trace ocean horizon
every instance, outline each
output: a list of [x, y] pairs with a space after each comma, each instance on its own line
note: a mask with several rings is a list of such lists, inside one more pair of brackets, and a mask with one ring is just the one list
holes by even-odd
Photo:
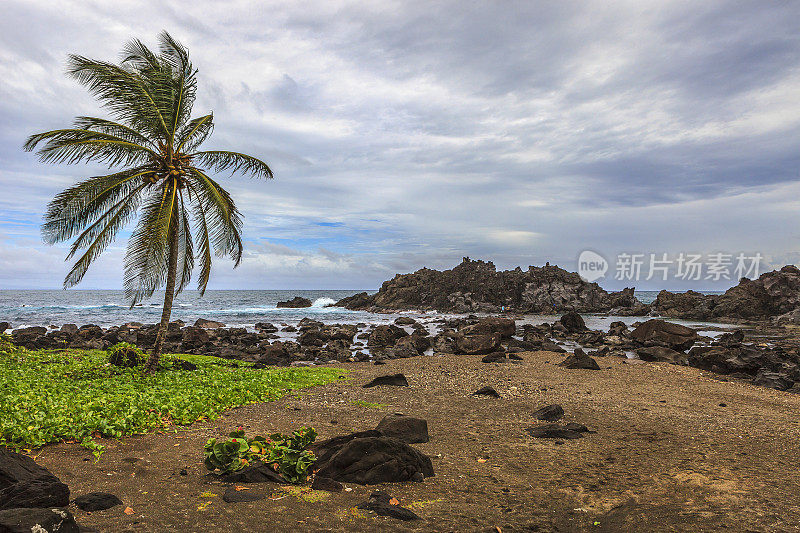
[[[251, 328], [258, 322], [269, 322], [295, 324], [306, 317], [328, 323], [384, 322], [390, 317], [386, 314], [377, 314], [364, 311], [355, 311], [333, 306], [340, 299], [364, 291], [372, 293], [376, 290], [244, 290], [208, 290], [202, 297], [198, 291], [184, 291], [176, 297], [171, 319], [191, 323], [200, 318], [220, 321], [227, 325]], [[13, 328], [70, 324], [94, 324], [105, 327], [131, 322], [156, 323], [160, 320], [164, 292], [158, 292], [133, 308], [127, 302], [123, 291], [110, 289], [90, 290], [17, 289], [0, 291], [0, 321], [9, 321]], [[290, 299], [297, 296], [312, 300], [312, 306], [305, 308], [278, 308], [276, 303]], [[636, 291], [635, 296], [645, 304], [654, 301], [659, 291]], [[719, 294], [723, 291], [698, 291], [707, 294]]]

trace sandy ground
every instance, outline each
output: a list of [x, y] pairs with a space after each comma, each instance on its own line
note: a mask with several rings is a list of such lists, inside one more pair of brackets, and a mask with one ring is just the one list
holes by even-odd
[[[346, 364], [348, 379], [273, 402], [234, 409], [218, 420], [167, 433], [106, 442], [107, 450], [98, 463], [81, 447], [65, 444], [44, 448], [37, 460], [70, 485], [74, 497], [94, 490], [117, 493], [126, 505], [91, 514], [73, 509], [80, 524], [111, 532], [148, 531], [502, 531], [800, 531], [800, 396], [740, 383], [720, 381], [715, 375], [687, 367], [627, 361], [616, 357], [598, 359], [602, 370], [570, 370], [555, 366], [564, 356], [546, 352], [525, 353], [522, 364], [482, 364], [479, 356], [437, 356], [387, 361], [387, 365]], [[391, 484], [368, 487], [349, 485], [351, 491], [339, 493], [289, 491], [273, 484], [250, 485], [248, 490], [270, 496], [265, 500], [248, 503], [226, 503], [220, 498], [226, 487], [208, 481], [202, 462], [202, 446], [208, 437], [223, 434], [242, 424], [251, 434], [291, 430], [304, 424], [316, 427], [321, 438], [374, 427], [384, 415], [395, 412], [427, 418], [431, 442], [413, 445], [432, 457], [436, 476], [421, 483]], [[530, 437], [523, 429], [537, 423], [530, 415], [538, 406], [559, 402], [567, 413], [562, 422], [581, 422], [595, 432], [581, 439], [561, 442]], [[353, 509], [379, 487], [424, 518], [420, 521], [404, 522]], [[411, 387], [360, 387], [374, 376], [405, 372]], [[503, 397], [497, 400], [469, 395], [484, 385], [493, 385]], [[377, 408], [358, 405], [357, 400], [384, 405]]]

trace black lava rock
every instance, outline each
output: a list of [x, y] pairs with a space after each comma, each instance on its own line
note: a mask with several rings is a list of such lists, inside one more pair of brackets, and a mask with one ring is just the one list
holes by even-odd
[[318, 467], [317, 475], [330, 478], [342, 482], [350, 482], [364, 485], [408, 481], [418, 472], [422, 473], [426, 478], [434, 475], [433, 467], [430, 458], [400, 440], [383, 436], [377, 437], [355, 438], [345, 444], [324, 462], [318, 461], [316, 466]]
[[532, 415], [539, 420], [542, 420], [550, 422], [554, 422], [558, 420], [564, 416], [564, 410], [560, 405], [556, 404], [552, 404], [541, 408], [537, 410]]
[[363, 388], [369, 388], [382, 385], [397, 386], [403, 386], [408, 387], [409, 385], [406, 376], [400, 372], [396, 374], [377, 377], [364, 385]]
[[398, 413], [387, 416], [383, 418], [375, 429], [385, 436], [396, 438], [408, 444], [429, 442], [427, 421], [423, 419], [408, 416]]
[[485, 386], [472, 393], [472, 395], [479, 396], [486, 396], [494, 398], [501, 398], [500, 394], [491, 386]]
[[84, 511], [91, 512], [105, 510], [114, 507], [123, 503], [118, 497], [113, 494], [105, 492], [93, 492], [75, 498], [74, 502], [78, 508]]

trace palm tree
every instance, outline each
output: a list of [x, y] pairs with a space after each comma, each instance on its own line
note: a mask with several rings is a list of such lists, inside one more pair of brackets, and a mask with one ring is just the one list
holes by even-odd
[[66, 289], [79, 283], [93, 262], [128, 223], [139, 217], [130, 237], [124, 261], [124, 289], [132, 307], [165, 285], [165, 296], [160, 326], [145, 370], [152, 373], [158, 366], [175, 296], [189, 284], [197, 257], [199, 264], [198, 290], [203, 294], [209, 279], [213, 254], [231, 257], [237, 267], [242, 257], [241, 216], [229, 194], [208, 174], [228, 170], [265, 178], [274, 177], [268, 165], [255, 157], [236, 152], [198, 149], [213, 130], [213, 114], [190, 118], [197, 87], [196, 71], [189, 60], [188, 50], [164, 31], [159, 36], [159, 54], [154, 53], [136, 38], [125, 45], [120, 65], [70, 54], [67, 73], [88, 88], [110, 113], [114, 120], [78, 116], [73, 128], [50, 131], [31, 136], [23, 147], [28, 152], [43, 143], [37, 154], [42, 162], [71, 164], [93, 161], [106, 164], [114, 173], [89, 178], [59, 193], [49, 204], [42, 230], [44, 241], [50, 245], [74, 238], [67, 260], [82, 252], [63, 282]]

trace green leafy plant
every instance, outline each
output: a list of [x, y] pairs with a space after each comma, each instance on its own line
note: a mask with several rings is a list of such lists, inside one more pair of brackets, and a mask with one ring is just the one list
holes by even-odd
[[144, 352], [136, 346], [125, 342], [121, 342], [108, 349], [109, 357], [109, 362], [113, 365], [119, 367], [132, 368], [142, 366], [146, 360], [146, 356]]
[[[116, 438], [192, 424], [198, 420], [215, 419], [228, 409], [248, 404], [276, 400], [292, 391], [337, 380], [344, 373], [340, 368], [268, 368], [253, 372], [245, 362], [235, 369], [227, 361], [214, 357], [184, 354], [179, 357], [197, 365], [197, 371], [175, 369], [146, 376], [137, 368], [119, 368], [107, 365], [109, 354], [101, 350], [28, 350], [14, 346], [7, 354], [0, 356], [0, 445], [21, 449], [34, 449], [49, 443], [65, 441], [79, 443], [97, 455], [102, 452], [101, 437]], [[170, 365], [174, 357], [167, 355], [165, 363]]]
[[[246, 467], [256, 454], [251, 449], [251, 445], [247, 438], [245, 438], [242, 430], [237, 432], [232, 432], [227, 440], [219, 440], [215, 438], [209, 439], [204, 447], [204, 463], [209, 470], [219, 470], [224, 473], [234, 472]], [[255, 449], [261, 450], [260, 446]]]
[[227, 473], [238, 471], [257, 459], [268, 465], [291, 483], [299, 483], [308, 480], [308, 471], [317, 459], [312, 452], [305, 449], [315, 440], [317, 434], [314, 428], [303, 427], [288, 436], [280, 433], [275, 433], [266, 438], [259, 436], [248, 438], [242, 429], [230, 433], [226, 440], [209, 439], [204, 447], [204, 463], [209, 470]]

